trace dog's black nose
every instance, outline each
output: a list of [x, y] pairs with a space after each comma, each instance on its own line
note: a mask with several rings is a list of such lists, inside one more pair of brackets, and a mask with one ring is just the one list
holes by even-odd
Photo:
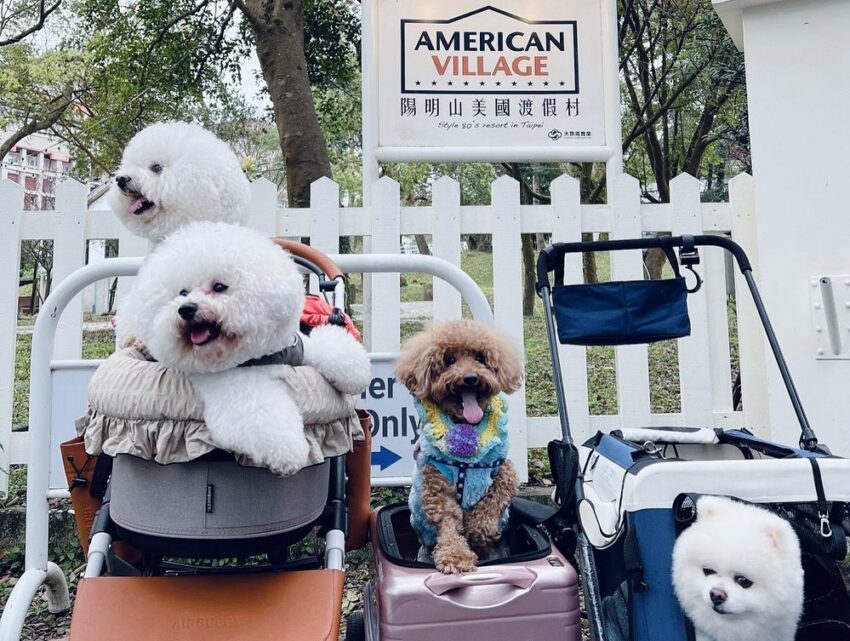
[[714, 606], [724, 603], [727, 599], [727, 593], [723, 590], [719, 588], [712, 588], [710, 591], [710, 598]]
[[476, 374], [470, 373], [464, 374], [464, 383], [469, 386], [473, 386], [477, 384], [478, 378]]
[[195, 303], [187, 303], [179, 307], [178, 312], [181, 318], [187, 321], [191, 321], [194, 317], [197, 311], [198, 307]]
[[116, 183], [120, 189], [124, 190], [131, 179], [127, 176], [118, 176], [116, 179]]

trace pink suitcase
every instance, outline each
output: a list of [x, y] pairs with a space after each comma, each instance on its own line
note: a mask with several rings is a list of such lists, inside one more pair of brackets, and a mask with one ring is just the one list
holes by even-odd
[[416, 563], [400, 564], [400, 557], [413, 558], [418, 544], [409, 522], [409, 512], [405, 506], [390, 506], [372, 515], [372, 540], [375, 551], [378, 578], [366, 586], [364, 621], [367, 641], [580, 641], [580, 614], [576, 571], [541, 533], [531, 527], [523, 530], [528, 542], [521, 542], [511, 549], [524, 548], [508, 563], [483, 564], [476, 572], [460, 575], [445, 575], [431, 568], [415, 567]]

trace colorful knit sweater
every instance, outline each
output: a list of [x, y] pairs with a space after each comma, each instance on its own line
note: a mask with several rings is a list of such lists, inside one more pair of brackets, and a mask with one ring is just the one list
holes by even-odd
[[[507, 419], [507, 401], [505, 395], [498, 395], [492, 399], [485, 409], [481, 420], [477, 425], [455, 424], [434, 402], [414, 400], [414, 404], [420, 417], [420, 449], [417, 459], [409, 503], [411, 511], [411, 522], [422, 544], [430, 548], [436, 543], [437, 528], [425, 518], [421, 505], [422, 472], [425, 465], [432, 465], [456, 488], [456, 498], [463, 511], [469, 510], [486, 495], [500, 466], [508, 456]], [[506, 511], [502, 520], [506, 526], [507, 515]]]

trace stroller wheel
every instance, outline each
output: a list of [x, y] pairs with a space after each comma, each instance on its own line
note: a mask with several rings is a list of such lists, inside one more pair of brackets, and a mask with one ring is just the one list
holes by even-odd
[[365, 627], [364, 614], [362, 610], [352, 611], [347, 617], [346, 634], [345, 641], [366, 641], [366, 631]]

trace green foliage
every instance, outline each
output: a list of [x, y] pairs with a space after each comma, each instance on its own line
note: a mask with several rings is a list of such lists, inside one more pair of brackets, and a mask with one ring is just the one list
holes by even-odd
[[141, 128], [154, 121], [172, 119], [199, 120], [210, 103], [227, 103], [231, 98], [231, 80], [238, 79], [240, 58], [248, 53], [248, 46], [241, 32], [233, 27], [235, 14], [227, 11], [225, 3], [207, 2], [145, 0], [137, 3], [126, 3], [115, 0], [75, 0], [74, 11], [79, 18], [78, 27], [68, 38], [69, 42], [88, 51], [92, 62], [85, 89], [79, 96], [83, 116], [60, 131], [85, 153], [78, 156], [83, 170], [89, 162], [95, 165], [94, 169], [112, 169], [117, 163], [126, 141]]
[[13, 410], [12, 425], [13, 429], [25, 427], [28, 423], [29, 389], [30, 351], [32, 338], [32, 334], [17, 334], [16, 341], [15, 372], [13, 399]]
[[749, 136], [747, 130], [743, 56], [732, 43], [709, 0], [668, 2], [661, 11], [657, 3], [620, 0], [618, 4], [620, 19], [623, 115], [622, 122], [626, 171], [639, 179], [646, 198], [653, 201], [668, 199], [669, 180], [683, 171], [717, 180], [715, 199], [724, 195], [726, 175], [749, 169]]
[[359, 74], [360, 62], [360, 4], [351, 0], [306, 0], [304, 10], [305, 32], [305, 56], [308, 62], [308, 72], [311, 84], [315, 87], [321, 89], [344, 86]]
[[89, 56], [81, 50], [69, 48], [41, 51], [25, 42], [0, 47], [0, 128], [21, 133], [15, 137], [0, 141], [5, 144], [0, 152], [0, 157], [5, 156], [17, 139], [29, 133], [40, 131], [52, 125], [59, 119], [68, 117], [73, 98], [84, 84], [89, 64]]

